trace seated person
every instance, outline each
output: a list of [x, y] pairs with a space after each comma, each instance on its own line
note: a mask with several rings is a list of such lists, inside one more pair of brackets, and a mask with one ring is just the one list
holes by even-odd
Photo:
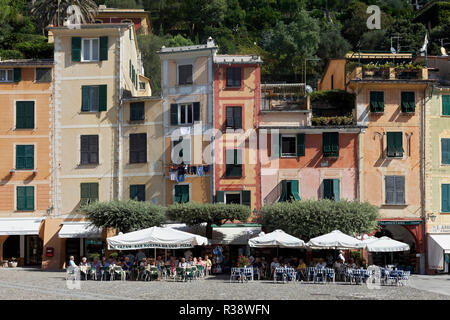
[[273, 261], [270, 266], [271, 270], [271, 275], [273, 275], [276, 268], [280, 267], [280, 265], [277, 258], [275, 258], [277, 257], [273, 258]]
[[194, 261], [192, 256], [189, 256], [187, 263], [189, 266], [193, 266], [194, 265]]
[[305, 280], [305, 275], [304, 273], [306, 269], [306, 265], [303, 260], [304, 259], [300, 259], [297, 268], [296, 267], [297, 280]]
[[347, 266], [351, 268], [358, 268], [357, 264], [356, 264], [352, 258], [350, 258]]
[[186, 268], [188, 265], [188, 263], [187, 263], [185, 258], [183, 258], [185, 257], [181, 258], [181, 260], [178, 265], [179, 268]]
[[101, 275], [101, 271], [102, 265], [98, 257], [94, 257], [92, 264], [91, 262], [91, 267], [96, 269], [97, 277], [100, 277]]
[[122, 269], [125, 271], [131, 271], [132, 269], [133, 264], [130, 260], [128, 256], [126, 256], [122, 265]]
[[258, 275], [258, 279], [261, 279], [264, 272], [263, 265], [261, 261], [261, 258], [257, 257], [253, 263], [252, 265], [255, 270], [256, 268], [256, 272]]
[[327, 265], [326, 264], [323, 258], [320, 258], [317, 264], [316, 263], [316, 268], [317, 268], [321, 269], [326, 268]]

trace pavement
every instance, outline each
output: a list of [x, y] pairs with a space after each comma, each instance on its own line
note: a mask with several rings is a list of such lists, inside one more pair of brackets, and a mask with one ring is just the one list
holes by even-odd
[[397, 287], [393, 286], [384, 286], [372, 289], [365, 285], [352, 285], [343, 283], [325, 284], [315, 284], [298, 282], [285, 284], [271, 281], [256, 281], [245, 283], [230, 283], [227, 276], [212, 276], [208, 278], [189, 282], [159, 281], [146, 282], [140, 281], [82, 281], [74, 283], [65, 281], [65, 272], [51, 272], [38, 269], [16, 268], [0, 268], [0, 300], [8, 299], [17, 300], [127, 300], [203, 300], [208, 299], [219, 300], [361, 300], [450, 300], [450, 276], [411, 276], [411, 285]]

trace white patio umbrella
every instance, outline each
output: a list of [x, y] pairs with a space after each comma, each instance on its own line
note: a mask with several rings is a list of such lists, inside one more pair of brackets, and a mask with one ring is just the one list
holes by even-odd
[[208, 239], [202, 236], [197, 235], [177, 230], [170, 228], [153, 227], [145, 229], [123, 234], [108, 238], [107, 237], [108, 249], [113, 250], [126, 250], [149, 249], [149, 248], [172, 249], [191, 248], [197, 245], [205, 245], [208, 243]]
[[261, 234], [257, 237], [249, 239], [248, 243], [250, 247], [270, 247], [291, 248], [301, 248], [305, 246], [304, 241], [300, 239], [290, 235], [279, 229], [267, 234]]
[[408, 244], [392, 239], [388, 237], [383, 237], [379, 238], [375, 238], [377, 239], [366, 244], [368, 252], [393, 252], [406, 251], [410, 249], [410, 247]]
[[335, 230], [327, 234], [313, 238], [306, 244], [308, 248], [315, 249], [360, 249], [366, 246], [362, 241], [350, 236], [345, 234], [338, 230]]

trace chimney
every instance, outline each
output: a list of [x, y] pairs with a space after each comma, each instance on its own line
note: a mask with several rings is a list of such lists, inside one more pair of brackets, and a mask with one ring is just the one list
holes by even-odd
[[210, 36], [207, 41], [207, 46], [208, 48], [216, 46], [215, 45], [213, 38]]

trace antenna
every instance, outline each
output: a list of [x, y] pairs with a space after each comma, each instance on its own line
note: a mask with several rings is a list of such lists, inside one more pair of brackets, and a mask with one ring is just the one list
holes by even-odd
[[[395, 54], [393, 51], [393, 41], [392, 41], [393, 39], [397, 39], [397, 48], [396, 53], [400, 53], [400, 40], [402, 37], [401, 38], [397, 32], [397, 36], [391, 36], [390, 40], [391, 40], [391, 52]], [[395, 49], [394, 50], [395, 52]]]

